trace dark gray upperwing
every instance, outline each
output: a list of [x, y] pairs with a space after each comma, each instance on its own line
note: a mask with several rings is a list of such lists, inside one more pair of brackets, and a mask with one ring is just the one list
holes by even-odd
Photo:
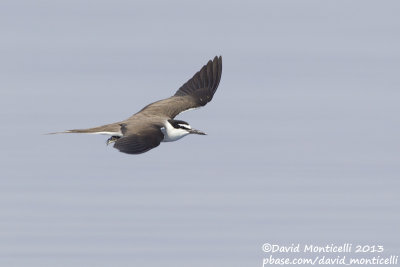
[[[174, 96], [178, 96], [193, 95], [197, 97], [201, 97], [204, 96], [204, 98], [200, 101], [202, 105], [204, 105], [209, 102], [212, 98], [219, 84], [221, 78], [222, 70], [222, 57], [216, 57], [211, 62], [211, 60], [198, 72], [194, 76], [178, 89]], [[200, 94], [192, 94], [200, 90], [204, 91]]]
[[211, 60], [198, 72], [194, 76], [178, 89], [174, 96], [151, 104], [142, 109], [139, 113], [157, 115], [163, 115], [167, 117], [173, 118], [183, 111], [194, 108], [197, 108], [205, 105], [212, 100], [220, 82], [222, 71], [222, 56], [218, 57], [215, 57], [212, 62]]
[[122, 131], [124, 136], [120, 138], [115, 142], [114, 147], [121, 152], [129, 154], [140, 154], [148, 151], [153, 148], [157, 147], [160, 143], [163, 140], [164, 136], [159, 127], [153, 126], [155, 127], [150, 126], [142, 129], [134, 133], [130, 134], [124, 130], [125, 126], [122, 124]]

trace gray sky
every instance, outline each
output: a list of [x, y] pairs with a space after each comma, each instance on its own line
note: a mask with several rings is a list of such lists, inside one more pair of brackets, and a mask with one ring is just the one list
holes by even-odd
[[[1, 167], [0, 208], [0, 266], [174, 266], [261, 266], [263, 257], [270, 256], [261, 251], [261, 244], [268, 242], [277, 244], [306, 243], [325, 244], [349, 242], [355, 244], [383, 244], [386, 255], [400, 253], [399, 215], [400, 107], [400, 34], [399, 2], [395, 1], [245, 1], [159, 1], [5, 1], [0, 2], [0, 112], [2, 120], [0, 161]], [[179, 118], [189, 122], [193, 127], [207, 132], [209, 136], [190, 136], [173, 143], [166, 143], [142, 156], [127, 155], [105, 145], [106, 136], [74, 135], [47, 136], [42, 133], [95, 126], [125, 119], [149, 103], [171, 95], [204, 64], [216, 55], [223, 55], [223, 73], [221, 82], [213, 101], [202, 109], [182, 114]]]

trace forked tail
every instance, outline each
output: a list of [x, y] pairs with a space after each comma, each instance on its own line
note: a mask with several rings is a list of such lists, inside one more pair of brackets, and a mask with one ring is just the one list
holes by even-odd
[[117, 136], [122, 136], [121, 128], [120, 123], [111, 123], [113, 124], [109, 124], [97, 127], [85, 129], [74, 129], [61, 132], [57, 132], [49, 133], [50, 134], [71, 133], [78, 133], [97, 134], [101, 134]]

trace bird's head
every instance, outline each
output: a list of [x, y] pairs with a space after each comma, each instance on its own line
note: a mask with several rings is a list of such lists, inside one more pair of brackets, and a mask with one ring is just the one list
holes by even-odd
[[187, 132], [189, 134], [196, 134], [201, 135], [205, 135], [207, 134], [199, 130], [193, 129], [192, 128], [187, 122], [180, 120], [170, 120], [168, 121], [176, 130], [181, 131]]

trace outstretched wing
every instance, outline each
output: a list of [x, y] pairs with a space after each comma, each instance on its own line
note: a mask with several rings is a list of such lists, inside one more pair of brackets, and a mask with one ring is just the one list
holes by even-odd
[[[222, 72], [222, 57], [216, 57], [211, 62], [211, 60], [198, 72], [194, 76], [178, 89], [174, 96], [179, 96], [194, 95], [198, 97], [204, 96], [204, 100], [208, 99], [209, 100], [206, 102], [202, 100], [199, 101], [204, 105], [209, 102], [212, 98], [219, 84]], [[202, 94], [198, 93], [197, 92], [201, 91], [202, 91]]]
[[157, 147], [160, 143], [163, 140], [164, 136], [159, 127], [149, 127], [144, 130], [130, 134], [129, 132], [125, 132], [125, 124], [121, 128], [124, 136], [120, 138], [115, 142], [114, 147], [121, 152], [129, 154], [140, 154], [146, 152], [151, 149]]
[[191, 109], [200, 107], [205, 105], [212, 100], [220, 82], [222, 71], [222, 56], [216, 57], [211, 61], [211, 60], [198, 72], [194, 76], [178, 89], [174, 96], [151, 104], [142, 109], [139, 113], [143, 113], [143, 115], [162, 115], [173, 118], [182, 112]]

